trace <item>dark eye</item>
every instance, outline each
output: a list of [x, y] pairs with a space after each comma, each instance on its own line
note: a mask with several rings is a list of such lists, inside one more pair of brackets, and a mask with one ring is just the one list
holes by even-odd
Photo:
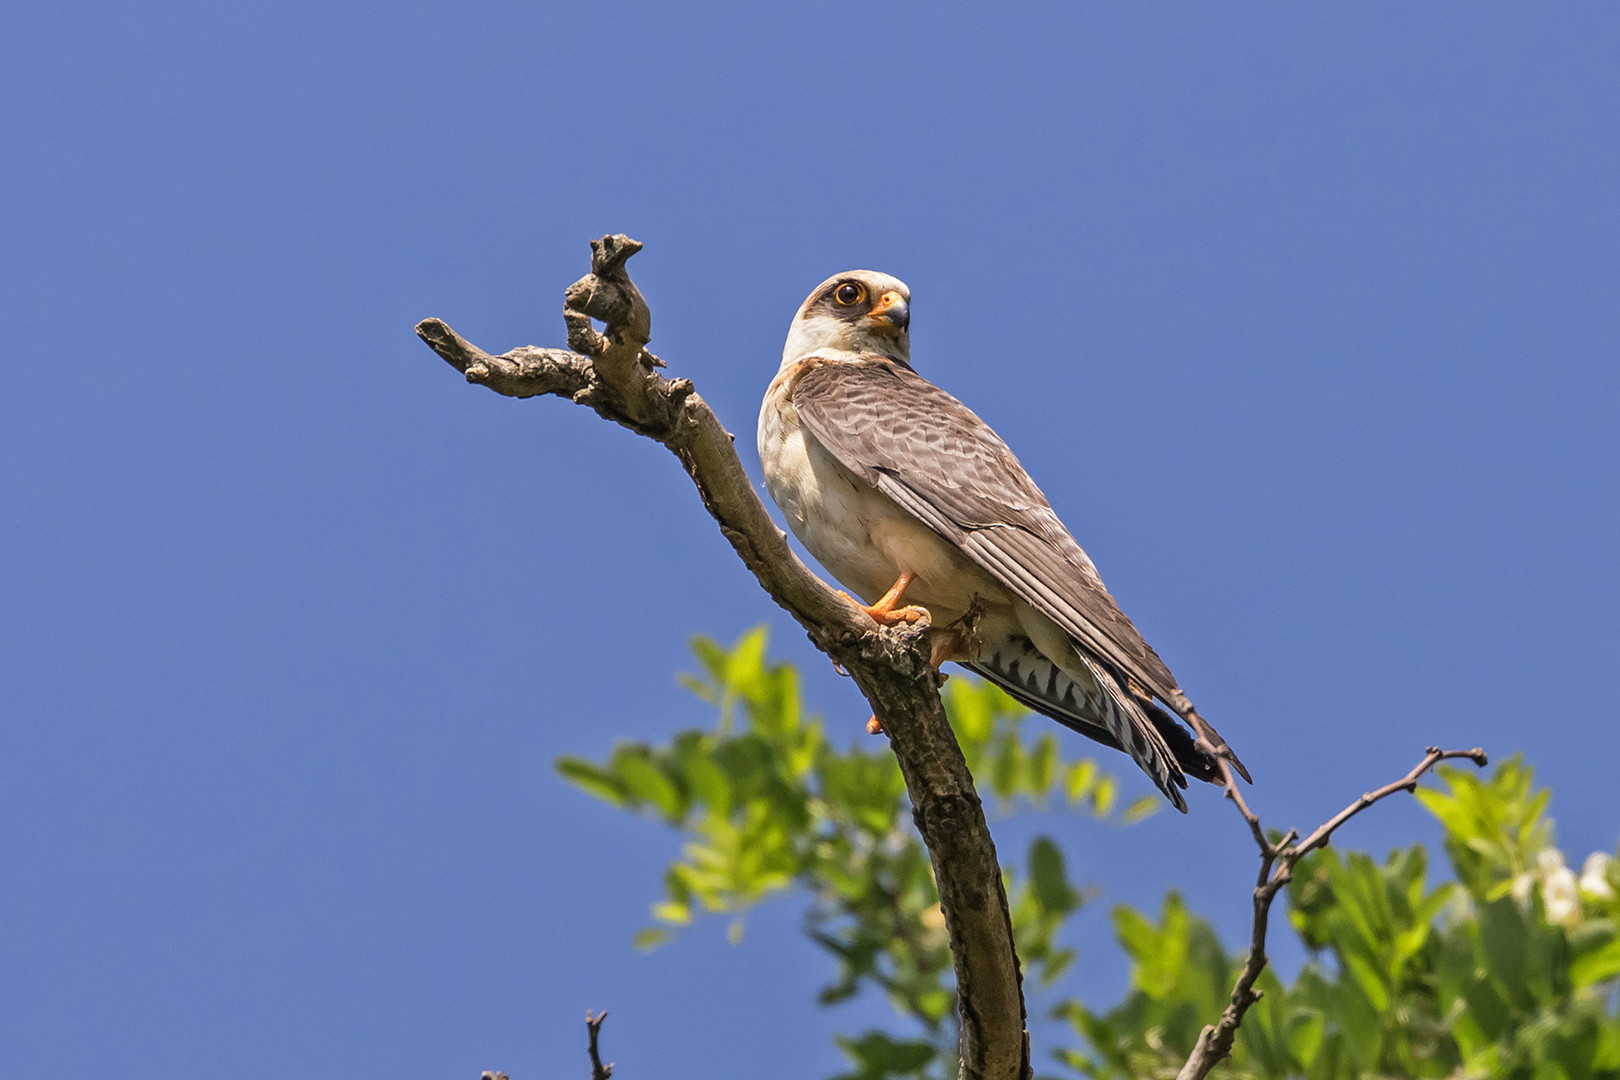
[[834, 296], [839, 305], [851, 306], [860, 302], [865, 297], [865, 289], [861, 285], [851, 282], [842, 283], [835, 291]]

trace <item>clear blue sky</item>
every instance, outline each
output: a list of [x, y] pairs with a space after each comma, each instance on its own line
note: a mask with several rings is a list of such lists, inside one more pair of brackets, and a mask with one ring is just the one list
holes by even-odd
[[[588, 237], [623, 230], [649, 245], [631, 265], [654, 309], [654, 348], [712, 401], [754, 470], [753, 421], [796, 303], [822, 277], [858, 265], [892, 271], [912, 285], [916, 366], [982, 413], [1017, 449], [1143, 630], [1255, 772], [1254, 803], [1274, 825], [1307, 825], [1411, 764], [1428, 742], [1525, 752], [1554, 789], [1561, 841], [1578, 856], [1620, 837], [1615, 682], [1620, 670], [1620, 13], [1613, 5], [1052, 5], [990, 15], [987, 6], [561, 4], [64, 3], [9, 10], [0, 80], [0, 308], [7, 330], [0, 407], [0, 1075], [464, 1078], [497, 1064], [523, 1079], [583, 1075], [583, 1012], [611, 1008], [606, 1044], [627, 1080], [762, 1075], [812, 1080], [838, 1067], [826, 1035], [884, 1019], [881, 1001], [821, 1014], [810, 1002], [829, 965], [798, 937], [794, 903], [761, 911], [741, 949], [705, 925], [651, 955], [630, 949], [675, 838], [568, 789], [549, 762], [707, 720], [674, 683], [693, 632], [729, 639], [762, 620], [806, 670], [810, 701], [857, 738], [864, 708], [746, 576], [666, 453], [557, 400], [513, 402], [465, 385], [410, 332], [432, 314], [489, 348], [561, 343], [560, 294], [586, 268]], [[1236, 941], [1252, 860], [1238, 822], [1211, 791], [1130, 831], [1059, 821], [1079, 878], [1104, 890], [1082, 921], [1076, 991], [1105, 1002], [1123, 987], [1104, 911], [1179, 886]], [[1419, 811], [1402, 805], [1355, 824], [1344, 842], [1376, 849], [1434, 834]]]

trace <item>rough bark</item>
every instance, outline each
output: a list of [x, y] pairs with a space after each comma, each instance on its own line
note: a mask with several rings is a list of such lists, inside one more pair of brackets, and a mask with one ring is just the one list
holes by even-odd
[[650, 309], [625, 271], [625, 263], [642, 245], [616, 234], [593, 242], [592, 273], [566, 290], [564, 315], [570, 349], [520, 348], [494, 356], [471, 344], [437, 318], [418, 324], [417, 335], [470, 381], [510, 397], [562, 396], [669, 448], [694, 482], [705, 507], [766, 592], [806, 629], [812, 642], [852, 676], [881, 721], [905, 777], [919, 831], [930, 853], [952, 950], [958, 987], [960, 1076], [974, 1080], [1025, 1080], [1031, 1073], [1021, 980], [999, 865], [979, 798], [940, 701], [937, 674], [929, 665], [928, 625], [880, 627], [847, 598], [824, 583], [796, 556], [762, 504], [732, 445], [732, 439], [688, 379], [666, 379], [655, 371], [664, 364], [644, 348], [650, 338]]

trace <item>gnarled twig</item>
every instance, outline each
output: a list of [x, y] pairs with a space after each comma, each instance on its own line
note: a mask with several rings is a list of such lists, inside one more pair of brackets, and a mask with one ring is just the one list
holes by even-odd
[[1334, 832], [1352, 817], [1395, 792], [1415, 790], [1418, 781], [1432, 766], [1446, 759], [1467, 758], [1484, 768], [1488, 758], [1481, 748], [1452, 752], [1429, 746], [1424, 758], [1403, 778], [1361, 796], [1301, 841], [1293, 830], [1274, 843], [1267, 840], [1256, 814], [1247, 806], [1225, 760], [1217, 758], [1224, 772], [1226, 794], [1243, 816], [1260, 849], [1261, 863], [1253, 898], [1254, 911], [1248, 955], [1230, 996], [1230, 1001], [1216, 1024], [1205, 1027], [1176, 1080], [1201, 1080], [1230, 1053], [1234, 1038], [1245, 1013], [1261, 996], [1253, 987], [1268, 963], [1266, 948], [1270, 909], [1278, 893], [1291, 881], [1298, 862], [1313, 850], [1326, 846]]
[[597, 1014], [587, 1013], [587, 1022], [589, 1037], [588, 1052], [592, 1068], [592, 1080], [609, 1080], [613, 1073], [614, 1063], [603, 1064], [599, 1054], [598, 1041], [601, 1026], [607, 1015], [607, 1010]]
[[[687, 379], [665, 379], [654, 371], [663, 363], [644, 348], [650, 337], [650, 310], [623, 268], [641, 244], [617, 234], [592, 242], [592, 273], [566, 290], [565, 319], [571, 351], [523, 347], [498, 356], [482, 351], [435, 318], [417, 325], [418, 336], [468, 379], [506, 396], [561, 395], [670, 448], [693, 480], [705, 506], [762, 587], [808, 631], [811, 641], [853, 677], [882, 723], [904, 774], [917, 825], [931, 857], [955, 964], [959, 1000], [961, 1077], [1024, 1080], [1030, 1075], [1029, 1048], [1018, 964], [998, 861], [975, 787], [939, 700], [937, 673], [930, 667], [927, 625], [881, 628], [853, 603], [823, 583], [797, 558], [759, 500], [724, 428]], [[598, 333], [591, 319], [605, 323]]]

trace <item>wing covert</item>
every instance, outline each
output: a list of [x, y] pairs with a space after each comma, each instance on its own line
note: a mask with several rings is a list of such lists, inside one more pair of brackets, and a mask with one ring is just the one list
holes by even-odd
[[840, 463], [873, 485], [1070, 634], [1081, 645], [1172, 705], [1184, 700], [1171, 673], [1106, 591], [1093, 564], [1057, 517], [1045, 497], [1002, 439], [966, 406], [907, 367], [884, 358], [818, 362], [812, 356], [793, 386], [792, 400], [802, 422]]

